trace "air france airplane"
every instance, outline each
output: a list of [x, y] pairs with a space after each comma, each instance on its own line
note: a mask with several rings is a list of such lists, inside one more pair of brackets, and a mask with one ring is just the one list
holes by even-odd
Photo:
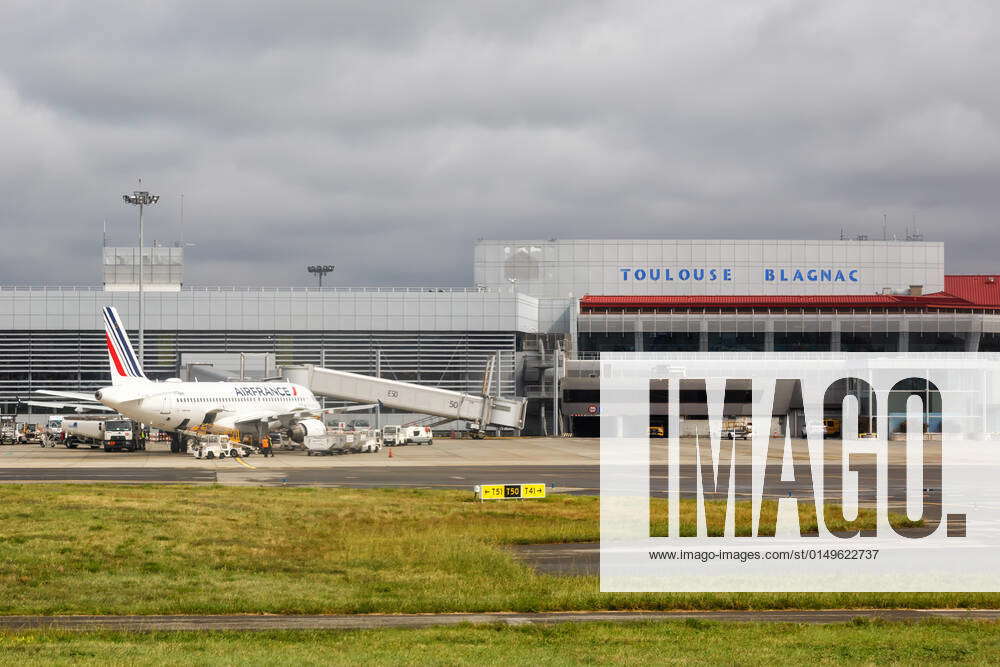
[[[320, 415], [345, 410], [341, 408], [323, 409], [310, 390], [300, 385], [285, 382], [184, 382], [176, 378], [157, 383], [146, 378], [115, 307], [105, 307], [103, 311], [112, 385], [99, 390], [93, 395], [100, 403], [133, 419], [173, 434], [171, 452], [184, 451], [183, 432], [207, 432], [233, 435], [257, 441], [268, 433], [281, 431], [297, 442], [302, 442], [305, 436], [324, 434], [326, 430]], [[90, 397], [83, 394], [68, 392], [45, 392], [76, 400]], [[359, 406], [350, 409], [366, 409], [371, 406]]]

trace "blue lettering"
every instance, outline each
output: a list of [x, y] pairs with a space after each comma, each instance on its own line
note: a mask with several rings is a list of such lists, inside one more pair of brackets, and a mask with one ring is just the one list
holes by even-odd
[[622, 275], [623, 281], [627, 281], [628, 279], [629, 268], [621, 268], [619, 269], [622, 273]]
[[835, 281], [843, 282], [847, 280], [846, 279], [842, 271], [841, 270], [837, 270], [834, 280]]
[[694, 269], [693, 274], [694, 280], [699, 281], [704, 280], [705, 273], [705, 269]]
[[849, 274], [850, 280], [854, 282], [858, 282], [859, 280], [857, 276], [858, 272], [858, 269], [854, 269], [849, 272]]
[[[732, 279], [732, 270], [727, 268], [723, 270], [723, 280], [726, 281], [731, 281]], [[772, 279], [773, 277], [773, 271], [772, 273]]]
[[[764, 277], [765, 281], [775, 281], [775, 273], [773, 269], [764, 269]], [[727, 268], [727, 272], [729, 271]]]
[[690, 270], [686, 269], [681, 269], [678, 273], [678, 280], [686, 281], [690, 279]]
[[664, 280], [667, 281], [673, 281], [673, 277], [671, 275], [670, 269], [668, 268], [664, 270]]
[[803, 275], [800, 269], [796, 269], [793, 276], [793, 280], [796, 281], [802, 281], [804, 280]]
[[809, 269], [806, 274], [808, 280], [813, 282], [817, 281], [817, 270], [815, 269]]
[[710, 278], [710, 281], [716, 281], [718, 277], [717, 270], [715, 269], [710, 269], [709, 274]]
[[832, 280], [832, 269], [822, 269], [820, 272], [820, 280], [824, 282], [828, 282]]
[[660, 278], [661, 271], [659, 268], [653, 269], [652, 267], [649, 271], [649, 276], [650, 280], [654, 281], [658, 281]]
[[788, 279], [785, 274], [785, 269], [781, 269], [779, 270], [780, 280], [782, 282], [786, 282], [789, 280]]
[[643, 269], [635, 269], [634, 276], [635, 280], [640, 281], [645, 280], [646, 276], [646, 271]]

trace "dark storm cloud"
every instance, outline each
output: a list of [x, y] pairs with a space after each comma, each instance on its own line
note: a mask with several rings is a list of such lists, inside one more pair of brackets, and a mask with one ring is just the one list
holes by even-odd
[[134, 243], [134, 213], [119, 202], [138, 176], [164, 198], [148, 215], [147, 239], [177, 238], [180, 194], [185, 196], [189, 283], [308, 284], [305, 263], [335, 262], [334, 283], [463, 285], [471, 282], [471, 245], [477, 237], [733, 237], [836, 238], [842, 230], [879, 237], [884, 213], [897, 235], [915, 220], [929, 239], [947, 241], [950, 271], [1000, 270], [995, 254], [1000, 156], [998, 13], [990, 2], [771, 2], [754, 3], [512, 2], [4, 3], [0, 8], [0, 194], [4, 226], [18, 242], [3, 244], [0, 283], [97, 283], [102, 220], [109, 219], [112, 243]]

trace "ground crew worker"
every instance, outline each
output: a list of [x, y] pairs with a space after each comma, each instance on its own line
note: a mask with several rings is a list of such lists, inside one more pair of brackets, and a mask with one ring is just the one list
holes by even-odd
[[269, 437], [268, 436], [264, 436], [261, 441], [261, 445], [262, 455], [266, 457], [270, 455], [272, 457], [274, 456]]

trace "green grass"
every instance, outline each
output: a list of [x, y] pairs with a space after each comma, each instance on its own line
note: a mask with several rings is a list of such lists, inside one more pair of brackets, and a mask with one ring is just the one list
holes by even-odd
[[[877, 525], [877, 514], [874, 508], [858, 508], [856, 520], [848, 521], [843, 518], [843, 508], [838, 505], [829, 504], [824, 506], [825, 527], [832, 532], [845, 532], [851, 530], [874, 529]], [[704, 501], [704, 510], [706, 529], [709, 536], [723, 536], [728, 503], [724, 501]], [[669, 536], [668, 505], [667, 499], [651, 498], [650, 503], [650, 536]], [[757, 536], [775, 536], [779, 504], [777, 500], [761, 500]], [[734, 534], [739, 537], [754, 535], [752, 521], [752, 502], [748, 500], [739, 500], [734, 503]], [[683, 499], [679, 504], [679, 535], [685, 537], [697, 535], [697, 506], [694, 500]], [[820, 531], [815, 505], [803, 503], [798, 509], [800, 534], [815, 534]], [[912, 520], [901, 514], [889, 513], [888, 517], [894, 526], [901, 527], [923, 526], [923, 520]]]
[[476, 503], [469, 492], [452, 491], [87, 485], [2, 485], [0, 493], [0, 614], [336, 613], [636, 609], [935, 607], [999, 607], [1000, 595], [987, 594], [600, 594], [597, 577], [557, 577], [540, 575], [518, 561], [504, 545], [519, 543], [584, 541], [598, 538], [598, 498], [554, 496], [542, 501]]
[[916, 624], [867, 622], [831, 625], [728, 624], [699, 621], [673, 621], [620, 624], [591, 623], [512, 627], [499, 625], [467, 626], [410, 630], [249, 632], [85, 633], [42, 631], [0, 633], [0, 653], [6, 662], [21, 664], [135, 664], [139, 665], [206, 664], [451, 664], [553, 665], [576, 664], [870, 664], [989, 663], [1000, 654], [1000, 626], [990, 622], [927, 622]]

